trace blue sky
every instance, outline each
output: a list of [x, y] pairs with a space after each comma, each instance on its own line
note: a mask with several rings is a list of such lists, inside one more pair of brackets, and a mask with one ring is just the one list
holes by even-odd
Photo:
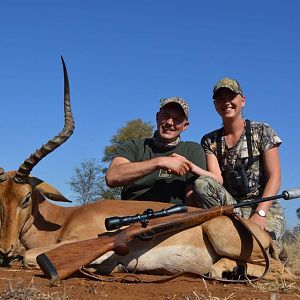
[[[225, 76], [233, 77], [239, 80], [247, 98], [245, 116], [252, 120], [264, 121], [272, 125], [283, 141], [280, 151], [282, 166], [282, 189], [300, 187], [299, 151], [300, 85], [300, 2], [296, 0], [282, 1], [276, 0], [254, 1], [146, 0], [116, 0], [104, 1], [96, 0], [80, 1], [36, 0], [20, 1], [13, 0], [0, 2], [0, 34], [1, 38], [0, 57], [0, 88], [2, 141], [0, 150], [1, 164], [6, 170], [15, 169], [34, 151], [58, 133], [63, 128], [63, 81], [60, 54], [64, 57], [69, 71], [72, 105], [76, 126], [73, 136], [63, 145], [39, 163], [31, 173], [56, 186], [67, 196], [72, 198], [72, 193], [67, 183], [77, 165], [82, 161], [94, 157], [100, 160], [105, 146], [109, 144], [111, 138], [127, 121], [138, 118], [154, 124], [160, 98], [178, 95], [187, 99], [191, 106], [190, 128], [181, 136], [185, 140], [199, 141], [204, 134], [219, 127], [221, 122], [213, 106], [211, 98], [212, 88], [216, 81]], [[300, 205], [300, 199], [280, 203], [285, 208], [289, 227], [299, 224], [295, 211]]]

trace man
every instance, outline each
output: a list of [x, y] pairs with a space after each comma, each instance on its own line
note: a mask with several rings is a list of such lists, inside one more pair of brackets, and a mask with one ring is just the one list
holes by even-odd
[[206, 170], [206, 165], [204, 152], [202, 148], [199, 144], [192, 142], [182, 142], [179, 135], [189, 127], [189, 108], [187, 102], [180, 97], [161, 98], [160, 109], [156, 115], [157, 129], [152, 138], [127, 141], [117, 149], [117, 153], [110, 165], [106, 174], [106, 182], [109, 187], [116, 187], [123, 186], [122, 199], [139, 200], [146, 200], [175, 203], [179, 204], [186, 201], [186, 198], [190, 196], [192, 192], [192, 183], [201, 175], [211, 175]]

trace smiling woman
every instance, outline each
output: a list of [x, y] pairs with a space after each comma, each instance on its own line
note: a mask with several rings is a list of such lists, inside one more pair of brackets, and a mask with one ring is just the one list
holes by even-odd
[[[214, 102], [216, 110], [219, 114], [223, 120], [229, 118], [236, 118], [241, 115], [242, 110], [245, 105], [245, 97], [230, 90], [225, 88], [220, 88], [222, 89], [218, 90], [217, 95], [215, 95], [215, 100]], [[227, 145], [230, 147], [236, 144], [237, 140], [236, 140], [240, 135], [238, 131], [237, 134], [232, 136], [227, 136], [226, 139]], [[242, 118], [241, 121], [243, 121]]]
[[[215, 84], [213, 91], [213, 97], [216, 110], [221, 117], [224, 125], [223, 127], [208, 134], [204, 135], [201, 142], [206, 154], [208, 170], [216, 174], [222, 174], [224, 182], [224, 188], [212, 179], [198, 179], [195, 184], [195, 202], [198, 206], [206, 208], [217, 205], [231, 204], [247, 200], [253, 198], [274, 196], [279, 190], [281, 177], [280, 172], [280, 166], [278, 150], [281, 140], [274, 131], [268, 124], [254, 121], [245, 120], [242, 115], [242, 110], [246, 103], [246, 99], [238, 81], [230, 78], [223, 78]], [[241, 214], [260, 226], [265, 229], [271, 231], [276, 239], [278, 254], [282, 251], [281, 239], [283, 234], [285, 221], [283, 211], [276, 200], [263, 203], [259, 203], [256, 207], [252, 208], [241, 209]], [[213, 189], [213, 194], [207, 193]]]

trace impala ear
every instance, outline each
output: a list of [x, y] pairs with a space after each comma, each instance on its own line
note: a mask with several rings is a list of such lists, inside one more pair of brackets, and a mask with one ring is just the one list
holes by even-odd
[[34, 177], [29, 177], [29, 183], [32, 187], [33, 189], [37, 189], [46, 197], [54, 201], [64, 202], [68, 202], [71, 203], [72, 201], [63, 196], [58, 190], [49, 184], [43, 181], [38, 178]]

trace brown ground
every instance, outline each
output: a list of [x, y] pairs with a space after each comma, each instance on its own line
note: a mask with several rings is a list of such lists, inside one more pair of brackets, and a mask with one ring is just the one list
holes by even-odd
[[[120, 299], [124, 300], [145, 299], [149, 299], [154, 300], [159, 299], [210, 300], [233, 299], [251, 299], [255, 300], [272, 299], [300, 299], [300, 281], [294, 282], [284, 282], [270, 283], [262, 280], [257, 283], [249, 284], [226, 284], [218, 282], [209, 281], [205, 281], [199, 278], [179, 277], [171, 281], [163, 283], [132, 283], [106, 282], [96, 281], [78, 276], [63, 281], [58, 285], [51, 284], [50, 281], [43, 276], [41, 271], [23, 269], [17, 266], [9, 268], [0, 267], [0, 299], [87, 299]], [[25, 295], [37, 293], [33, 288], [48, 294], [47, 296], [40, 294], [37, 298], [20, 297], [21, 292]], [[154, 276], [138, 275], [141, 280], [145, 280], [163, 278], [160, 276]], [[49, 298], [49, 292], [53, 297]], [[9, 286], [12, 291], [9, 291]]]

